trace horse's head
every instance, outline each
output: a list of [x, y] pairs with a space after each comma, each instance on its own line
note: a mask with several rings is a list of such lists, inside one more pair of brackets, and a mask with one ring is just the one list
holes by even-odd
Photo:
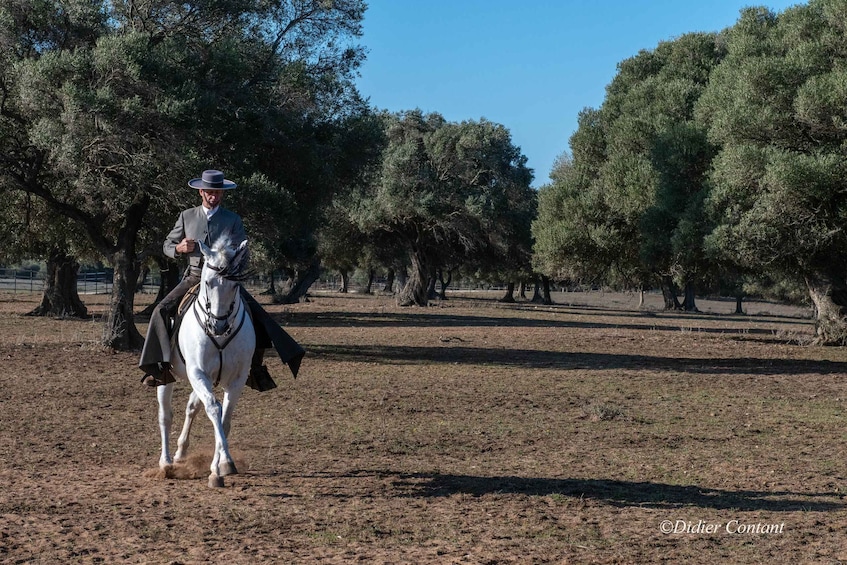
[[234, 312], [237, 301], [240, 283], [248, 277], [247, 265], [249, 258], [249, 253], [246, 239], [236, 247], [231, 246], [229, 240], [217, 241], [211, 248], [202, 242], [197, 242], [204, 257], [204, 263], [201, 275], [201, 290], [198, 298], [203, 301], [203, 306], [208, 316], [207, 327], [216, 335], [223, 335], [229, 327], [229, 319]]

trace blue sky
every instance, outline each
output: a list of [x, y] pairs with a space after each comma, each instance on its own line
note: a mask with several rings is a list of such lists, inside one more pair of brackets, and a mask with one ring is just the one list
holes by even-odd
[[616, 64], [644, 49], [654, 49], [659, 43], [693, 31], [718, 31], [734, 24], [744, 6], [763, 5], [777, 12], [801, 2], [780, 0], [749, 2], [730, 0], [498, 0], [369, 0], [361, 42], [368, 51], [367, 60], [360, 70], [359, 89], [375, 108], [397, 111], [419, 108], [425, 112], [438, 112], [451, 121], [487, 119], [507, 126], [535, 173], [534, 187], [546, 184], [554, 159], [568, 149], [568, 140], [576, 128], [578, 112], [586, 107], [598, 108], [603, 102], [606, 86], [616, 74]]

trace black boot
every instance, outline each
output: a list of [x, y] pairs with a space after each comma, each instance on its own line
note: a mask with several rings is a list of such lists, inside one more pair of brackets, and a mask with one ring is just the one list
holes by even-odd
[[152, 370], [143, 377], [141, 382], [152, 387], [160, 386], [176, 382], [171, 370], [170, 363], [164, 362], [165, 363], [160, 363], [156, 370]]
[[270, 375], [267, 368], [263, 363], [265, 350], [256, 348], [252, 360], [251, 367], [246, 384], [251, 388], [260, 392], [266, 391], [276, 388], [277, 386]]

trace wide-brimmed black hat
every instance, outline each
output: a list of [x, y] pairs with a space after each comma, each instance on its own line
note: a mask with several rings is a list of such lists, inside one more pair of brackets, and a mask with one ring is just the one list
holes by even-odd
[[187, 183], [191, 188], [200, 189], [223, 190], [227, 190], [236, 188], [237, 184], [229, 180], [224, 178], [224, 173], [217, 170], [207, 170], [202, 173], [201, 178], [192, 179]]

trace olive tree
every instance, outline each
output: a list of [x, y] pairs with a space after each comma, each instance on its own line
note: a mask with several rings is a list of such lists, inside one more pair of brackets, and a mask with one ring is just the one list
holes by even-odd
[[541, 191], [538, 218], [534, 224], [536, 267], [549, 276], [597, 280], [614, 284], [642, 286], [652, 279], [664, 288], [667, 308], [676, 306], [675, 283], [690, 284], [706, 267], [702, 241], [709, 228], [701, 221], [706, 175], [715, 150], [707, 140], [705, 128], [694, 119], [694, 106], [709, 80], [710, 72], [724, 55], [716, 34], [691, 33], [659, 44], [654, 50], [644, 50], [619, 64], [618, 73], [608, 87], [601, 109], [585, 109], [579, 117], [579, 127], [570, 140], [572, 154], [562, 158], [551, 176], [553, 183]]
[[509, 255], [520, 235], [521, 211], [533, 210], [534, 194], [531, 189], [532, 173], [526, 166], [526, 159], [512, 143], [510, 133], [504, 126], [484, 120], [449, 123], [440, 115], [411, 111], [384, 115], [387, 142], [380, 165], [367, 185], [352, 193], [348, 203], [349, 215], [365, 234], [390, 234], [406, 251], [408, 259], [408, 280], [397, 296], [400, 305], [424, 305], [428, 303], [430, 286], [439, 267], [455, 263], [458, 258], [469, 264], [490, 265], [495, 261], [505, 266], [515, 258]]
[[748, 8], [728, 33], [726, 59], [714, 70], [709, 85], [698, 103], [698, 115], [708, 126], [709, 139], [721, 147], [710, 176], [712, 187], [707, 204], [719, 223], [710, 237], [711, 244], [739, 264], [780, 277], [803, 281], [815, 306], [816, 333], [821, 344], [847, 344], [847, 233], [844, 228], [847, 217], [847, 164], [843, 158], [847, 138], [847, 30], [847, 3], [831, 0], [814, 0], [777, 14], [762, 8]]
[[[331, 137], [316, 116], [339, 114], [350, 92], [350, 75], [364, 56], [360, 47], [346, 47], [338, 39], [358, 36], [365, 5], [361, 0], [282, 0], [271, 2], [177, 3], [153, 0], [107, 2], [72, 0], [54, 3], [35, 0], [3, 0], [0, 6], [0, 180], [5, 188], [22, 191], [41, 199], [57, 213], [79, 225], [79, 232], [114, 268], [114, 289], [104, 332], [104, 343], [119, 349], [137, 348], [142, 340], [133, 322], [134, 293], [139, 269], [139, 251], [162, 239], [180, 207], [196, 204], [196, 195], [185, 188], [185, 180], [212, 164], [246, 178], [263, 171], [276, 184], [286, 181], [279, 173], [279, 154], [266, 151], [293, 131], [286, 146]], [[323, 159], [312, 151], [308, 156], [317, 164]], [[289, 159], [289, 176], [298, 171]], [[307, 170], [320, 169], [319, 165], [307, 164]]]

